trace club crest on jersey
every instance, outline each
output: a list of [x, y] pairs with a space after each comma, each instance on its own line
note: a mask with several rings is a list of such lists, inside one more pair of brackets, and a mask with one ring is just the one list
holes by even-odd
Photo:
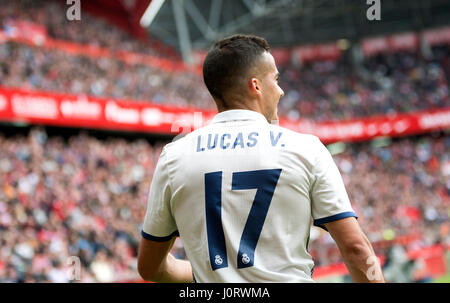
[[248, 264], [250, 261], [250, 257], [246, 254], [245, 253], [242, 255], [242, 259], [241, 260], [243, 264]]
[[223, 262], [223, 260], [220, 255], [216, 255], [215, 258], [215, 264], [217, 265], [221, 265]]

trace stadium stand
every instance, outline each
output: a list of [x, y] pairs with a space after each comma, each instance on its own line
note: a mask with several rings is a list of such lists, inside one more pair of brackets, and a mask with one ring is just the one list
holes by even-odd
[[167, 103], [183, 107], [192, 106], [211, 109], [215, 106], [203, 84], [201, 77], [193, 73], [186, 73], [182, 74], [166, 72], [143, 64], [127, 64], [122, 61], [105, 57], [99, 59], [81, 55], [69, 55], [59, 50], [47, 50], [42, 48], [29, 46], [13, 42], [9, 42], [0, 45], [0, 85], [6, 87], [19, 87], [37, 90], [108, 97], [145, 102], [160, 103]]
[[[0, 261], [0, 281], [34, 281], [67, 282], [67, 276], [63, 275], [62, 265], [70, 255], [80, 255], [83, 268], [83, 282], [93, 281], [106, 282], [138, 279], [136, 268], [136, 253], [140, 227], [146, 207], [146, 197], [154, 168], [163, 144], [151, 144], [143, 139], [127, 142], [123, 139], [103, 140], [84, 134], [69, 137], [49, 136], [41, 129], [34, 129], [26, 136], [0, 137], [0, 162], [2, 191], [0, 191]], [[450, 245], [450, 234], [448, 230], [450, 185], [448, 181], [450, 172], [450, 140], [447, 136], [426, 137], [398, 139], [386, 146], [377, 147], [369, 142], [349, 145], [344, 152], [334, 157], [341, 171], [353, 205], [359, 216], [360, 223], [380, 255], [385, 255], [387, 247], [378, 247], [378, 242], [412, 234], [421, 234], [408, 244], [410, 248], [424, 247], [437, 243]], [[318, 267], [341, 262], [328, 233], [315, 230], [310, 243], [310, 251]], [[174, 251], [179, 258], [185, 256], [178, 242]]]
[[[292, 119], [305, 118], [317, 121], [345, 120], [354, 118], [449, 107], [450, 49], [449, 44], [433, 45], [429, 57], [424, 57], [419, 50], [406, 50], [366, 57], [361, 64], [354, 64], [348, 54], [329, 60], [319, 60], [301, 65], [289, 64], [279, 67], [282, 74], [280, 85], [284, 88], [286, 95], [280, 103], [279, 114]], [[98, 58], [87, 53], [76, 55], [57, 48], [50, 50], [42, 47], [25, 45], [21, 43], [8, 42], [0, 44], [1, 68], [0, 85], [8, 87], [27, 87], [32, 89], [126, 99], [193, 107], [203, 109], [214, 109], [214, 105], [202, 82], [201, 74], [188, 72], [175, 73], [138, 62], [132, 63], [113, 57]], [[11, 31], [11, 20], [35, 21], [46, 25], [46, 30], [51, 37], [89, 45], [94, 41], [99, 41], [96, 45], [111, 50], [130, 51], [161, 56], [167, 52], [155, 52], [152, 45], [142, 45], [117, 29], [112, 31], [106, 23], [89, 16], [80, 24], [65, 23], [63, 8], [59, 3], [47, 2], [42, 7], [23, 0], [11, 6], [5, 1], [0, 4], [5, 8], [0, 15], [0, 19], [4, 32]], [[45, 18], [50, 15], [61, 16], [57, 18]], [[31, 8], [23, 9], [28, 4]]]
[[[290, 66], [280, 69], [283, 76], [280, 82], [287, 95], [280, 101], [279, 114], [292, 119], [307, 118], [319, 121], [341, 120], [378, 115], [448, 107], [450, 103], [449, 92], [450, 60], [448, 60], [450, 49], [446, 44], [435, 48], [436, 57], [428, 62], [416, 59], [416, 55], [409, 53], [386, 54], [367, 59], [364, 63], [373, 72], [371, 77], [366, 80], [355, 72], [344, 60], [335, 61], [321, 61], [308, 64], [300, 69]], [[98, 59], [81, 55], [70, 55], [58, 50], [48, 50], [12, 42], [0, 44], [1, 76], [0, 85], [7, 87], [21, 87], [39, 90], [110, 97], [119, 99], [138, 100], [156, 103], [166, 103], [185, 107], [189, 106], [204, 109], [214, 109], [214, 104], [205, 88], [199, 75], [192, 73], [170, 73], [142, 64], [128, 64], [122, 61], [106, 57]]]
[[[150, 143], [146, 140], [104, 139], [82, 133], [64, 137], [49, 133], [43, 128], [34, 128], [26, 135], [0, 135], [0, 282], [68, 282], [65, 265], [68, 256], [80, 256], [83, 274], [81, 282], [133, 281], [139, 279], [136, 269], [136, 258], [140, 227], [146, 208], [146, 199], [154, 168], [162, 147], [167, 141]], [[181, 59], [176, 53], [156, 40], [140, 41], [93, 16], [85, 15], [82, 23], [66, 23], [60, 2], [13, 1], [0, 0], [0, 60], [0, 88], [15, 88], [40, 92], [48, 91], [75, 95], [113, 98], [138, 103], [170, 104], [186, 108], [213, 109], [214, 105], [198, 73], [190, 71], [178, 72], [147, 62], [125, 60], [117, 52], [124, 51], [176, 61]], [[420, 136], [367, 142], [340, 144], [334, 158], [341, 172], [359, 221], [380, 256], [387, 260], [393, 244], [401, 244], [407, 251], [425, 248], [435, 244], [450, 247], [449, 203], [450, 185], [450, 139], [445, 131]], [[286, 94], [279, 104], [279, 115], [294, 120], [304, 118], [320, 121], [341, 120], [449, 107], [450, 49], [448, 44], [433, 45], [429, 58], [416, 51], [398, 51], [367, 57], [359, 65], [352, 62], [347, 54], [332, 60], [320, 60], [302, 63], [286, 61], [280, 68], [282, 75], [280, 83]], [[46, 36], [80, 48], [91, 46], [106, 50], [109, 55], [73, 52], [62, 46], [47, 47], [39, 41], [31, 43], [12, 37], [20, 21], [42, 26]], [[329, 234], [313, 227], [309, 249], [317, 265], [316, 275], [342, 261]], [[179, 258], [186, 257], [179, 239], [172, 252]]]
[[87, 45], [108, 48], [117, 51], [125, 51], [148, 54], [173, 60], [180, 60], [180, 56], [175, 50], [159, 41], [154, 38], [149, 38], [148, 41], [134, 38], [128, 33], [116, 26], [113, 26], [109, 23], [88, 13], [83, 14], [83, 22], [78, 22], [68, 23], [66, 17], [66, 11], [65, 2], [57, 1], [46, 1], [18, 0], [13, 2], [5, 0], [0, 0], [0, 22], [5, 28], [19, 22], [32, 22], [42, 27], [51, 38], [69, 41]]
[[308, 117], [317, 121], [340, 120], [377, 115], [446, 107], [450, 106], [449, 91], [450, 67], [450, 49], [448, 45], [440, 45], [432, 48], [433, 55], [428, 59], [423, 58], [418, 51], [400, 51], [393, 53], [385, 53], [365, 58], [361, 66], [356, 66], [346, 55], [335, 61], [330, 60], [315, 62], [311, 62], [297, 68], [293, 65], [289, 65], [281, 69], [282, 78], [280, 82], [285, 91], [286, 95], [280, 105], [280, 114], [296, 119], [300, 117]]

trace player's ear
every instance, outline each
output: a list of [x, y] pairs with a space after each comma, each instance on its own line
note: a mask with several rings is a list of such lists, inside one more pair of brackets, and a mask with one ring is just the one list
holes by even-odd
[[254, 94], [260, 95], [261, 93], [261, 85], [260, 81], [256, 77], [252, 77], [249, 82], [249, 87], [251, 92]]

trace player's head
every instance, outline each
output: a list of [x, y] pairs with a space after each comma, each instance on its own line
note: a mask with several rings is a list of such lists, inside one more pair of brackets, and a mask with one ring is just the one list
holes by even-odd
[[225, 38], [214, 43], [207, 55], [203, 64], [203, 73], [204, 81], [209, 91], [213, 97], [220, 111], [231, 109], [245, 108], [256, 109], [262, 113], [270, 123], [273, 120], [278, 120], [277, 111], [277, 105], [280, 99], [284, 94], [283, 90], [278, 86], [278, 80], [279, 74], [273, 57], [270, 53], [270, 46], [264, 38], [251, 35], [245, 35], [239, 34]]

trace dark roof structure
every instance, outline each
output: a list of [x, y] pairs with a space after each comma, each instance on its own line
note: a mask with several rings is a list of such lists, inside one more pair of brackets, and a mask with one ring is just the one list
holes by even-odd
[[[341, 39], [347, 39], [351, 41], [357, 41], [362, 38], [432, 28], [450, 24], [450, 1], [445, 0], [290, 0], [166, 0], [161, 6], [156, 16], [148, 28], [149, 33], [177, 49], [187, 58], [192, 50], [208, 48], [215, 39], [236, 33], [258, 34], [265, 37], [273, 47], [313, 44]], [[367, 10], [376, 2], [380, 3], [380, 20], [368, 21]]]

